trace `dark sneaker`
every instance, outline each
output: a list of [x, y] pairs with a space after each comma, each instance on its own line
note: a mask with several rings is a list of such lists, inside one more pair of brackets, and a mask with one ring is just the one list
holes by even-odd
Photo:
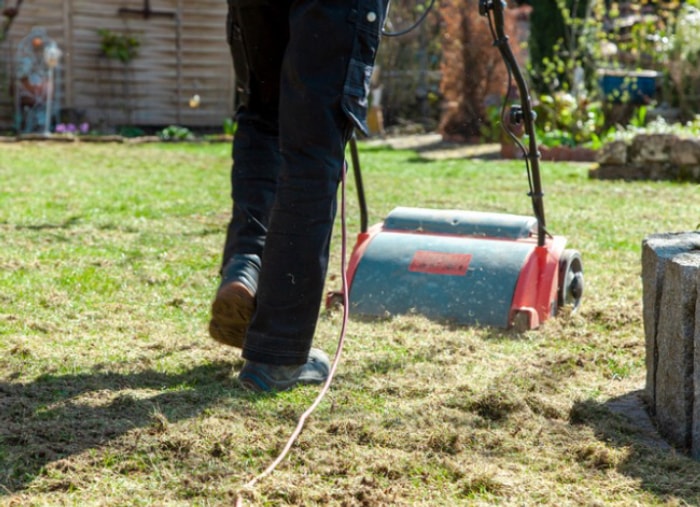
[[209, 332], [212, 338], [223, 344], [243, 349], [247, 330], [255, 308], [255, 296], [261, 264], [258, 256], [254, 254], [235, 254], [221, 271], [222, 279], [211, 307], [211, 319], [209, 325]]
[[281, 366], [247, 361], [239, 373], [239, 381], [243, 387], [251, 391], [260, 392], [283, 391], [299, 385], [318, 384], [324, 383], [328, 377], [330, 369], [330, 359], [321, 349], [311, 348], [306, 364], [299, 365]]
[[212, 304], [211, 317], [209, 325], [209, 334], [215, 340], [223, 344], [243, 349], [246, 334], [255, 306], [255, 297], [248, 287], [239, 281], [233, 281], [220, 287]]

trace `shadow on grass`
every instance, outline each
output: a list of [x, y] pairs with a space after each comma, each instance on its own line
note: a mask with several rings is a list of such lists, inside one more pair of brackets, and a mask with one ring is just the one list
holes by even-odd
[[194, 417], [220, 400], [248, 396], [231, 377], [232, 363], [217, 362], [198, 366], [178, 374], [161, 373], [150, 370], [125, 374], [102, 372], [71, 375], [44, 375], [29, 383], [12, 383], [0, 381], [0, 497], [23, 490], [50, 463], [106, 444], [122, 436], [131, 430], [159, 424], [164, 416], [169, 423]]
[[405, 160], [406, 163], [417, 164], [430, 164], [434, 163], [434, 161], [428, 158], [421, 157], [419, 154], [418, 156], [410, 157]]
[[14, 227], [18, 230], [33, 230], [37, 231], [59, 229], [68, 229], [77, 225], [80, 223], [83, 217], [79, 216], [72, 216], [60, 223], [46, 223], [26, 225], [17, 225]]
[[700, 462], [695, 461], [680, 451], [675, 449], [661, 438], [648, 415], [643, 399], [643, 390], [631, 392], [603, 403], [597, 402], [589, 399], [576, 402], [570, 411], [570, 422], [575, 425], [582, 424], [589, 426], [594, 431], [595, 437], [608, 446], [626, 450], [619, 461], [605, 459], [604, 454], [591, 450], [584, 450], [577, 458], [581, 465], [600, 469], [613, 468], [618, 472], [638, 480], [641, 488], [660, 497], [662, 501], [674, 503], [680, 499], [683, 505], [700, 505]]

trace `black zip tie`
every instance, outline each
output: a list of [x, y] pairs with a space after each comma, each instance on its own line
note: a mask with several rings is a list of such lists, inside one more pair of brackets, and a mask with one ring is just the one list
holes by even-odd
[[507, 35], [502, 38], [500, 38], [494, 39], [493, 46], [503, 46], [508, 44], [509, 37]]

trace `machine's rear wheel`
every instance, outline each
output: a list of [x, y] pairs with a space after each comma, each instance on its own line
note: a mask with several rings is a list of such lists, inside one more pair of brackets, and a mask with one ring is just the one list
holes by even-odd
[[562, 253], [559, 263], [558, 307], [559, 309], [565, 306], [573, 306], [572, 311], [576, 311], [580, 305], [584, 287], [583, 267], [580, 252], [570, 249], [565, 249]]

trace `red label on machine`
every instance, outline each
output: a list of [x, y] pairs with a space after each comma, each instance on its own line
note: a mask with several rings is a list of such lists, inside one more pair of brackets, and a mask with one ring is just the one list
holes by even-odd
[[408, 271], [435, 274], [454, 275], [465, 276], [472, 257], [472, 254], [449, 253], [420, 250], [415, 252]]

